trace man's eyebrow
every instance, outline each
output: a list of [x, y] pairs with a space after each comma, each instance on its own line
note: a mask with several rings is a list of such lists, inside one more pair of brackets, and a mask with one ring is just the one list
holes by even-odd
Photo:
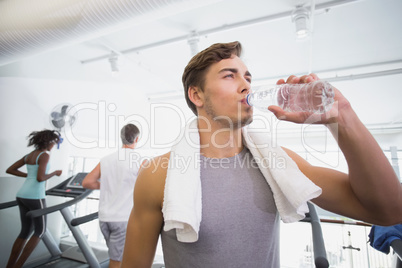
[[[238, 73], [238, 69], [234, 68], [224, 68], [220, 70], [219, 73], [225, 72], [228, 71], [234, 73]], [[252, 77], [251, 73], [248, 71], [246, 71], [245, 74], [245, 76], [249, 76]]]
[[234, 73], [238, 73], [238, 69], [234, 68], [224, 68], [220, 70], [219, 73], [225, 72], [228, 71]]

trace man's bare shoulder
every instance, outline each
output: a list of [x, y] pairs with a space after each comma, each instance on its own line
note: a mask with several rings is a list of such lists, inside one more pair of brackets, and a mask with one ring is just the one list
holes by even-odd
[[135, 197], [142, 197], [154, 204], [161, 207], [162, 201], [163, 203], [164, 190], [167, 172], [168, 166], [169, 164], [170, 152], [150, 159], [143, 163], [140, 171], [138, 175], [136, 184], [135, 189]]
[[169, 163], [170, 156], [170, 152], [164, 154], [150, 159], [143, 163], [140, 173], [146, 173], [148, 177], [149, 176], [156, 177], [154, 178], [161, 177], [166, 177], [166, 175]]

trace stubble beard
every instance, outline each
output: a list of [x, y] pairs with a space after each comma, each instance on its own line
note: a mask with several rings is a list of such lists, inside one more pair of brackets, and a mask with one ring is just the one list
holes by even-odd
[[[205, 102], [205, 110], [206, 114], [216, 122], [223, 128], [231, 129], [232, 130], [236, 130], [245, 126], [249, 124], [253, 121], [253, 117], [252, 114], [249, 116], [242, 117], [241, 103], [238, 104], [238, 109], [237, 118], [232, 118], [228, 116], [218, 115], [217, 114], [213, 106], [209, 97], [206, 97]], [[252, 107], [248, 107], [250, 108], [247, 108], [246, 112], [249, 112], [249, 109], [252, 109]]]

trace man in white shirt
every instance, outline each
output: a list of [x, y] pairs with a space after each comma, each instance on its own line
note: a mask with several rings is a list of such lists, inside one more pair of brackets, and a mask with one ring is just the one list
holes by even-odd
[[106, 241], [109, 251], [109, 268], [120, 267], [124, 247], [127, 225], [128, 220], [133, 206], [133, 196], [134, 188], [140, 166], [140, 163], [136, 160], [140, 157], [129, 157], [133, 154], [139, 138], [139, 130], [134, 124], [127, 124], [121, 130], [121, 139], [123, 144], [121, 149], [101, 159], [99, 164], [85, 177], [82, 184], [84, 188], [93, 189], [100, 189], [99, 208], [99, 219], [100, 227]]

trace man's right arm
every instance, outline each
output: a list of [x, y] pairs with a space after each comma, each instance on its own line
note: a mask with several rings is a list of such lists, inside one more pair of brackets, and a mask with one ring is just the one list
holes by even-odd
[[128, 222], [126, 238], [121, 268], [130, 267], [136, 267], [140, 268], [145, 267], [150, 268], [153, 262], [160, 232], [163, 225], [163, 219], [162, 208], [164, 187], [166, 175], [166, 170], [169, 154], [155, 158], [142, 166], [137, 179], [134, 192], [134, 205]]
[[90, 173], [86, 175], [86, 176], [82, 182], [82, 186], [85, 188], [90, 189], [100, 189], [100, 183], [99, 181], [101, 173], [100, 168], [100, 162]]

